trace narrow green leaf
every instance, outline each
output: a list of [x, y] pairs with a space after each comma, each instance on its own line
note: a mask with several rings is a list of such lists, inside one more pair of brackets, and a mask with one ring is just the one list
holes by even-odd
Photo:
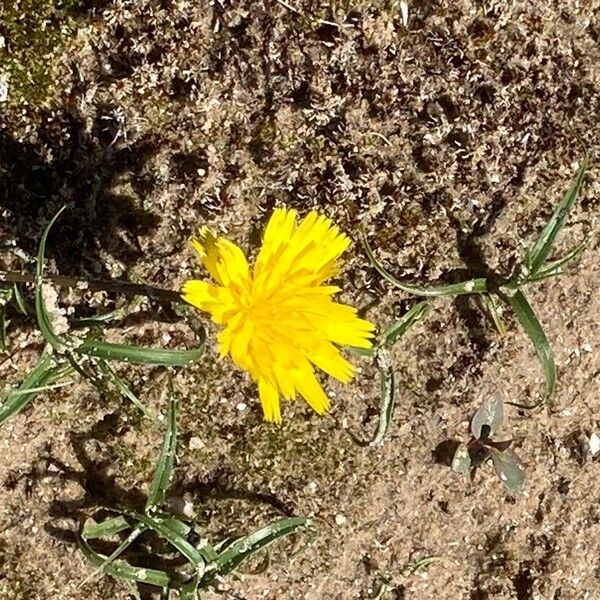
[[532, 342], [542, 366], [545, 375], [546, 383], [546, 398], [549, 399], [553, 394], [555, 390], [557, 374], [553, 353], [543, 329], [532, 308], [523, 293], [519, 290], [511, 290], [506, 291], [500, 296], [514, 311], [520, 323]]
[[143, 296], [136, 296], [136, 297], [119, 308], [109, 312], [79, 319], [73, 319], [70, 323], [71, 326], [76, 328], [87, 327], [93, 327], [115, 321], [121, 321], [136, 311], [141, 304], [144, 298]]
[[411, 575], [418, 571], [423, 569], [433, 563], [447, 560], [445, 557], [436, 555], [431, 555], [415, 561], [407, 566], [405, 570], [405, 576]]
[[145, 405], [140, 401], [127, 384], [114, 370], [107, 361], [103, 359], [98, 359], [98, 368], [104, 373], [119, 392], [133, 403], [145, 416], [149, 416], [149, 412]]
[[0, 307], [0, 351], [6, 350], [6, 322], [5, 309], [5, 305], [1, 304]]
[[525, 477], [524, 468], [519, 458], [513, 450], [509, 448], [503, 451], [491, 448], [491, 456], [496, 473], [504, 485], [510, 492], [515, 493], [521, 489], [524, 483]]
[[168, 366], [184, 366], [199, 359], [205, 351], [203, 346], [195, 350], [175, 350], [155, 348], [139, 347], [112, 343], [96, 339], [87, 339], [74, 350], [80, 354], [85, 354], [109, 360], [116, 360], [138, 364], [146, 364]]
[[0, 426], [10, 417], [25, 408], [35, 397], [39, 388], [49, 385], [56, 381], [61, 372], [54, 363], [50, 352], [46, 348], [40, 357], [37, 364], [17, 389], [9, 393], [6, 399], [0, 407]]
[[72, 381], [67, 381], [65, 382], [59, 383], [30, 388], [23, 390], [18, 389], [11, 392], [11, 395], [18, 396], [25, 394], [37, 394], [41, 392], [53, 390], [68, 386], [72, 384]]
[[363, 233], [363, 242], [367, 256], [375, 269], [380, 273], [383, 278], [393, 285], [406, 292], [417, 296], [428, 297], [453, 296], [468, 294], [483, 293], [488, 291], [487, 280], [484, 278], [478, 278], [455, 284], [426, 288], [403, 283], [390, 274], [375, 257], [367, 238]]
[[238, 567], [245, 559], [259, 551], [264, 549], [278, 539], [291, 534], [301, 528], [309, 525], [310, 519], [303, 517], [292, 517], [282, 519], [232, 543], [229, 547], [220, 554], [216, 562], [216, 571], [215, 575], [225, 575]]
[[389, 357], [384, 358], [378, 357], [378, 367], [380, 375], [380, 385], [381, 395], [379, 421], [378, 427], [369, 445], [374, 446], [382, 443], [390, 427], [392, 420], [395, 402], [395, 374], [393, 369], [389, 363]]
[[43, 296], [43, 280], [45, 249], [48, 235], [52, 226], [66, 207], [64, 205], [50, 221], [44, 230], [41, 238], [37, 256], [35, 283], [35, 306], [38, 325], [44, 338], [56, 351], [61, 352], [65, 349], [65, 341], [59, 336], [55, 334], [50, 316], [46, 308]]
[[96, 570], [88, 576], [79, 584], [79, 588], [83, 586], [88, 582], [94, 578], [100, 573], [106, 570], [107, 566], [115, 561], [137, 538], [147, 528], [141, 524], [137, 524], [132, 531], [106, 559], [103, 563], [98, 565]]
[[124, 579], [131, 582], [142, 583], [164, 588], [170, 586], [172, 581], [170, 575], [164, 571], [130, 566], [128, 563], [122, 560], [116, 560], [112, 562], [106, 563], [108, 556], [97, 553], [93, 550], [86, 539], [80, 533], [77, 538], [79, 547], [88, 560], [97, 566], [103, 565], [104, 572], [114, 577]]
[[373, 348], [363, 348], [352, 346], [346, 346], [347, 349], [354, 354], [359, 356], [374, 357], [376, 354], [376, 348], [372, 347]]
[[429, 306], [427, 301], [422, 301], [413, 307], [386, 331], [383, 335], [383, 339], [380, 345], [384, 347], [389, 348], [399, 339], [414, 325], [428, 315], [429, 311]]
[[12, 299], [14, 289], [10, 288], [6, 290], [0, 290], [0, 351], [4, 351], [6, 348], [6, 316], [5, 311], [7, 303]]
[[200, 595], [198, 589], [200, 583], [201, 575], [199, 572], [190, 581], [180, 587], [178, 591], [179, 593], [179, 600], [200, 600]]
[[[128, 345], [112, 343], [92, 338], [88, 338], [79, 344], [71, 344], [75, 353], [111, 360], [119, 360], [139, 364], [146, 364], [170, 366], [184, 366], [199, 359], [204, 354], [204, 339], [200, 348], [193, 350], [172, 350], [156, 348], [137, 347]], [[43, 280], [45, 247], [49, 230], [65, 208], [64, 206], [53, 218], [46, 227], [41, 238], [37, 257], [35, 298], [36, 302], [36, 313], [40, 330], [47, 342], [58, 352], [62, 352], [69, 347], [68, 341], [63, 339], [54, 332], [51, 319], [44, 302], [42, 284]]]
[[169, 378], [167, 421], [166, 425], [167, 429], [165, 435], [161, 452], [153, 478], [148, 497], [145, 510], [149, 512], [164, 503], [167, 490], [170, 484], [175, 460], [177, 439], [176, 426], [177, 399], [172, 387], [172, 382], [170, 376]]
[[15, 301], [19, 310], [23, 315], [27, 316], [31, 312], [23, 295], [18, 284], [14, 283], [12, 290], [13, 289]]
[[81, 534], [83, 536], [88, 540], [101, 538], [104, 537], [109, 537], [132, 527], [130, 523], [124, 516], [120, 515], [119, 516], [107, 519], [100, 523], [98, 523], [92, 519], [87, 519], [84, 524]]
[[503, 321], [499, 313], [493, 294], [482, 294], [480, 297], [483, 303], [484, 308], [487, 312], [495, 327], [499, 334], [499, 335], [504, 336], [506, 333], [506, 329]]
[[200, 552], [182, 536], [177, 533], [172, 527], [171, 523], [172, 519], [166, 522], [166, 519], [160, 516], [155, 517], [138, 513], [128, 513], [135, 519], [154, 531], [163, 537], [197, 569], [203, 569], [204, 564], [204, 560]]
[[[188, 536], [192, 529], [191, 527], [184, 522], [176, 518], [165, 517], [162, 522], [164, 527], [168, 527], [177, 535], [188, 540]], [[216, 560], [218, 554], [213, 546], [206, 540], [202, 540], [200, 544], [195, 547], [202, 556], [204, 560], [207, 564]]]
[[548, 261], [539, 269], [535, 275], [527, 277], [526, 283], [536, 282], [555, 276], [562, 274], [562, 267], [574, 259], [587, 247], [588, 241], [586, 238], [559, 259], [552, 261]]
[[551, 251], [557, 236], [560, 232], [564, 225], [569, 212], [576, 200], [582, 187], [589, 164], [589, 155], [586, 150], [575, 178], [569, 189], [555, 210], [551, 218], [542, 231], [539, 237], [526, 255], [526, 265], [531, 275], [536, 275], [545, 262]]

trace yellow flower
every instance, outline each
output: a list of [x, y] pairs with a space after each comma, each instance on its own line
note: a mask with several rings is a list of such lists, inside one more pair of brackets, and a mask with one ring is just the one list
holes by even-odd
[[354, 307], [334, 302], [332, 297], [340, 288], [322, 284], [338, 272], [338, 259], [351, 242], [331, 220], [312, 211], [297, 225], [297, 211], [280, 208], [274, 211], [266, 228], [262, 246], [252, 271], [242, 250], [235, 244], [203, 227], [191, 243], [216, 285], [200, 280], [189, 280], [183, 285], [182, 296], [187, 302], [210, 314], [214, 322], [225, 326], [217, 338], [221, 357], [229, 354], [237, 366], [248, 372], [257, 383], [265, 420], [281, 422], [280, 397], [290, 400], [300, 394], [317, 413], [322, 414], [329, 409], [329, 400], [315, 376], [314, 366], [346, 384], [355, 372], [354, 366], [342, 356], [337, 345], [370, 348], [374, 327], [370, 322], [359, 318]]

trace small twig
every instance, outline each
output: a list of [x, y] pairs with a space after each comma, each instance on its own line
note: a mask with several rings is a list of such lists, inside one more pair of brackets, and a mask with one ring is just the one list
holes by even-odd
[[[118, 281], [88, 280], [56, 275], [47, 275], [43, 278], [55, 285], [85, 291], [101, 291], [118, 293], [128, 297], [143, 296], [163, 302], [178, 303], [184, 302], [179, 292], [143, 284], [137, 284], [132, 282]], [[25, 273], [0, 271], [0, 287], [6, 287], [5, 284], [24, 283], [35, 283], [35, 275]]]
[[[325, 20], [327, 19], [315, 18], [309, 15], [309, 18], [313, 18], [318, 23], [324, 25], [328, 25], [340, 29], [344, 27], [353, 27], [353, 25], [347, 24], [340, 24], [333, 21]], [[288, 3], [284, 0], [276, 0], [280, 5], [294, 13], [300, 16], [306, 16], [303, 12]]]
[[276, 0], [279, 4], [291, 11], [299, 15], [302, 15], [301, 11], [300, 11], [283, 0]]
[[374, 131], [370, 131], [365, 133], [370, 134], [380, 138], [381, 139], [389, 146], [393, 146], [389, 139], [382, 134], [378, 132]]

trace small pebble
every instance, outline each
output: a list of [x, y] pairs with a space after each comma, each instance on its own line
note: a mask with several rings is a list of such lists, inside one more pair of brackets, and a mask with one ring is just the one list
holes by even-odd
[[190, 438], [188, 446], [190, 450], [195, 450], [202, 449], [205, 447], [205, 443], [201, 440], [201, 438], [197, 436], [194, 436]]
[[318, 487], [317, 483], [313, 481], [307, 484], [306, 489], [308, 493], [313, 494], [317, 492], [318, 488]]
[[594, 431], [590, 436], [588, 443], [589, 452], [592, 456], [596, 456], [600, 451], [600, 438]]
[[338, 526], [342, 527], [343, 526], [347, 523], [347, 518], [342, 514], [337, 514], [335, 517], [335, 522]]

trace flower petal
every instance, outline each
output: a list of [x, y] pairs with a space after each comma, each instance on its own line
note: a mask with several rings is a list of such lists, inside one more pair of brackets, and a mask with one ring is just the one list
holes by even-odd
[[204, 281], [196, 280], [187, 280], [182, 287], [182, 296], [184, 300], [194, 306], [211, 314], [213, 320], [217, 323], [222, 323], [227, 322], [237, 311], [237, 307], [234, 296], [228, 288], [214, 285]]
[[208, 227], [202, 227], [199, 232], [198, 236], [192, 239], [191, 244], [197, 252], [203, 264], [213, 279], [222, 285], [227, 286], [233, 283], [239, 283], [249, 277], [249, 267], [244, 253], [237, 245], [223, 237], [216, 237]]
[[217, 268], [217, 263], [219, 259], [219, 254], [216, 243], [217, 239], [213, 232], [207, 227], [202, 227], [197, 236], [192, 238], [191, 244], [198, 254], [203, 264], [213, 279], [219, 283], [223, 284]]
[[313, 350], [308, 358], [314, 365], [329, 375], [337, 379], [343, 383], [349, 383], [354, 375], [356, 369], [347, 359], [342, 356], [338, 348], [328, 342], [321, 342], [319, 346]]
[[265, 420], [272, 422], [279, 423], [281, 422], [281, 416], [279, 399], [278, 388], [265, 379], [259, 379], [258, 384], [260, 398]]
[[322, 415], [328, 411], [330, 406], [329, 399], [315, 376], [313, 370], [307, 362], [306, 365], [297, 371], [297, 375], [295, 380], [296, 386], [299, 392], [313, 409], [319, 414]]

